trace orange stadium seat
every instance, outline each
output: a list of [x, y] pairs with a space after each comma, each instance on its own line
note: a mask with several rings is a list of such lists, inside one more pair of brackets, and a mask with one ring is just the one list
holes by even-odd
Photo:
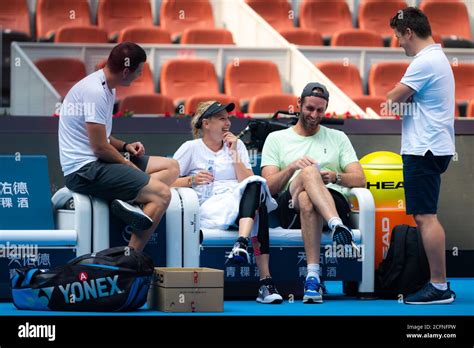
[[128, 41], [138, 43], [146, 43], [167, 44], [171, 44], [172, 42], [169, 32], [161, 28], [155, 27], [129, 26], [122, 30], [120, 32], [117, 42], [123, 42]]
[[224, 83], [225, 87], [225, 94], [238, 98], [241, 104], [249, 101], [254, 96], [266, 94], [282, 94], [282, 86], [277, 65], [271, 61], [249, 59], [245, 60], [241, 59], [237, 65], [233, 62], [229, 62], [226, 68]]
[[379, 96], [386, 97], [387, 93], [395, 87], [395, 86], [401, 79], [405, 73], [408, 67], [409, 63], [405, 62], [383, 62], [372, 65], [372, 66], [369, 72], [368, 83], [369, 95], [374, 96]]
[[62, 27], [69, 26], [87, 26], [91, 25], [88, 0], [38, 0], [36, 12], [36, 34], [38, 39], [52, 39], [57, 30]]
[[165, 62], [161, 68], [160, 87], [161, 93], [173, 99], [176, 105], [190, 97], [197, 94], [219, 94], [219, 90], [217, 76], [215, 70], [214, 65], [211, 61], [200, 59], [173, 59]]
[[155, 93], [155, 89], [153, 80], [153, 76], [150, 68], [149, 63], [146, 62], [143, 67], [143, 71], [140, 77], [133, 81], [129, 87], [123, 86], [116, 86], [116, 100], [119, 101], [123, 100], [126, 97], [132, 95], [140, 95], [153, 94]]
[[29, 36], [31, 35], [29, 19], [29, 14], [26, 0], [10, 0], [6, 1], [0, 1], [0, 27], [4, 30], [8, 29], [14, 31], [25, 33]]
[[280, 34], [289, 42], [293, 44], [299, 45], [314, 46], [323, 46], [323, 40], [322, 36], [318, 31], [310, 29], [296, 28], [292, 28], [290, 29], [280, 30]]
[[234, 97], [223, 94], [196, 94], [186, 99], [184, 112], [187, 114], [191, 114], [196, 112], [197, 106], [200, 102], [203, 102], [213, 100], [217, 101], [222, 104], [234, 103], [236, 108], [230, 113], [236, 113], [241, 112], [238, 99]]
[[462, 39], [472, 40], [472, 36], [470, 26], [468, 11], [465, 2], [429, 1], [423, 1], [420, 6], [420, 8], [426, 15], [429, 19], [432, 31], [440, 34], [443, 38], [446, 37], [455, 36]]
[[299, 109], [297, 101], [298, 97], [291, 94], [270, 94], [268, 95], [259, 95], [252, 98], [249, 103], [248, 110], [249, 113], [274, 113], [281, 110], [288, 111], [293, 113], [298, 111]]
[[234, 43], [232, 33], [226, 29], [216, 28], [207, 29], [189, 28], [184, 31], [181, 40], [181, 44], [205, 44], [228, 45], [233, 45]]
[[[432, 33], [432, 37], [435, 42], [441, 44], [442, 47], [443, 45], [442, 39], [441, 35], [434, 33]], [[390, 47], [400, 47], [398, 41], [398, 40], [395, 35], [393, 35], [391, 40]]]
[[315, 64], [317, 68], [323, 72], [334, 83], [346, 94], [350, 97], [355, 97], [363, 95], [362, 83], [358, 68], [354, 64], [349, 64], [345, 65], [340, 61], [334, 62], [319, 62]]
[[97, 18], [98, 26], [106, 30], [111, 40], [117, 39], [119, 32], [129, 26], [140, 26], [144, 27], [148, 26], [153, 27], [153, 21], [151, 9], [151, 5], [149, 0], [100, 0], [97, 13]]
[[459, 102], [464, 103], [468, 101], [473, 98], [474, 94], [474, 63], [461, 63], [461, 62], [456, 65], [453, 64], [452, 67], [455, 80], [455, 89], [456, 101]]
[[393, 34], [393, 30], [389, 24], [392, 17], [400, 10], [408, 6], [405, 1], [389, 1], [381, 0], [379, 1], [366, 1], [361, 3], [359, 7], [359, 16], [358, 14], [359, 26], [361, 29], [374, 31], [385, 37], [391, 37]]
[[175, 114], [175, 108], [172, 100], [168, 97], [164, 96], [160, 94], [138, 94], [136, 95], [130, 95], [124, 98], [120, 103], [119, 108], [119, 112], [131, 111], [135, 114], [166, 114], [164, 113]]
[[323, 0], [305, 0], [301, 2], [299, 16], [301, 27], [307, 29], [314, 29], [320, 32], [325, 37], [330, 37], [335, 32], [340, 30], [353, 28], [352, 23], [352, 16], [348, 5], [345, 1]]
[[184, 0], [163, 0], [161, 5], [160, 14], [160, 25], [171, 33], [173, 40], [175, 40], [180, 37], [185, 29], [192, 28], [214, 28], [214, 20], [211, 5], [208, 0], [198, 0], [194, 1]]
[[467, 117], [474, 117], [474, 99], [471, 99], [468, 105], [467, 112]]
[[384, 42], [383, 38], [381, 35], [374, 31], [358, 29], [345, 29], [334, 33], [331, 39], [331, 46], [349, 46], [372, 47], [384, 47]]
[[84, 63], [81, 60], [73, 58], [46, 58], [42, 59], [39, 59], [34, 62], [37, 67], [40, 71], [56, 90], [63, 99], [67, 93], [68, 93], [72, 86], [86, 76], [86, 72]]
[[58, 30], [54, 38], [54, 42], [59, 43], [108, 43], [107, 34], [104, 30], [94, 26], [79, 26], [77, 27], [63, 27]]
[[293, 19], [294, 15], [292, 12], [292, 8], [290, 3], [286, 0], [246, 0], [246, 2], [249, 6], [278, 31], [286, 29], [290, 29], [294, 27], [293, 23]]

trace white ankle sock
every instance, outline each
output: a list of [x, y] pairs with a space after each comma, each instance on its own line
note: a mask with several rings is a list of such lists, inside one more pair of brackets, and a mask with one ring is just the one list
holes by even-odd
[[439, 290], [444, 291], [448, 289], [447, 283], [446, 282], [444, 283], [435, 283], [431, 282], [431, 283], [435, 288]]
[[307, 274], [306, 279], [309, 277], [316, 277], [318, 280], [319, 281], [320, 279], [319, 274], [320, 268], [319, 264], [308, 264], [307, 267]]
[[333, 217], [328, 220], [328, 225], [331, 230], [335, 228], [336, 226], [343, 225], [342, 220], [338, 217]]

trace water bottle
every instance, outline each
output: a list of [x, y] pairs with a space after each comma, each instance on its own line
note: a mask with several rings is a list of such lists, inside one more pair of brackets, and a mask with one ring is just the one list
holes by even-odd
[[[204, 190], [204, 198], [206, 199], [210, 198], [213, 194], [214, 181], [211, 181], [211, 182], [207, 184]], [[212, 159], [208, 161], [207, 168], [206, 168], [208, 172], [209, 172], [212, 174], [213, 178], [215, 178], [215, 174], [214, 159], [213, 161]]]

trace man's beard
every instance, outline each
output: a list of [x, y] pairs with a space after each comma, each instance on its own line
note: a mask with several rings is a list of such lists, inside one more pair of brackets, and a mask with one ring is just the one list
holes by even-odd
[[301, 114], [300, 118], [304, 129], [310, 131], [317, 129], [321, 121], [318, 117], [315, 121], [316, 122], [309, 122], [303, 114]]

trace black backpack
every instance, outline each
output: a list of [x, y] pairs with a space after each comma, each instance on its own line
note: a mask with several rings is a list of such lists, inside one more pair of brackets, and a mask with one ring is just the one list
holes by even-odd
[[65, 265], [48, 270], [26, 267], [17, 269], [11, 280], [11, 287], [13, 302], [18, 309], [37, 310], [82, 311], [129, 311], [138, 309], [145, 304], [150, 283], [154, 268], [152, 259], [145, 254], [127, 247], [115, 247], [95, 253], [83, 255], [70, 261]]
[[406, 225], [398, 225], [393, 228], [390, 241], [390, 246], [386, 258], [381, 263], [375, 274], [375, 292], [380, 298], [397, 299], [400, 294], [405, 295], [415, 292], [424, 286], [430, 280], [430, 271], [428, 261], [424, 249], [420, 232], [417, 228]]

